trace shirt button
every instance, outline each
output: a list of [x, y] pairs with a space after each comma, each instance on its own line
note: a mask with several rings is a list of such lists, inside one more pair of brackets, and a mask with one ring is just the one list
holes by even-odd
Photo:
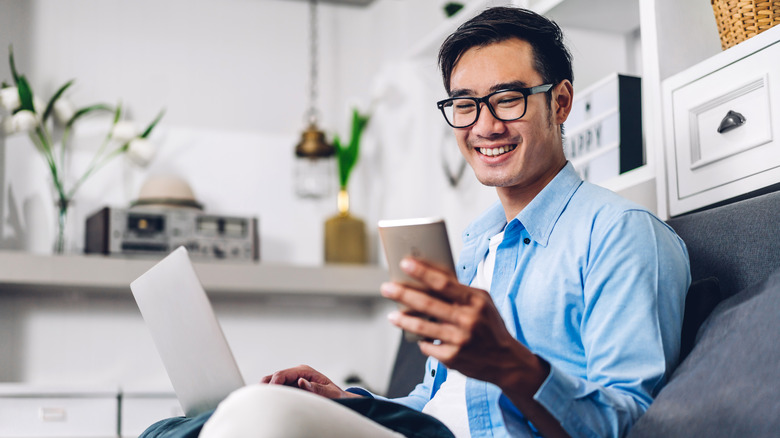
[[524, 238], [523, 243], [527, 245], [530, 244], [531, 240], [528, 238]]
[[431, 369], [431, 377], [435, 377], [436, 372], [435, 369]]

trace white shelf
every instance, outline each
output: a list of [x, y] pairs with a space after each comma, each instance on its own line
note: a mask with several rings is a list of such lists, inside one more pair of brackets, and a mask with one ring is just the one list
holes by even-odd
[[567, 27], [586, 29], [617, 34], [627, 34], [640, 28], [639, 2], [635, 0], [589, 0], [585, 2], [570, 0], [532, 0], [529, 5], [531, 9], [550, 18], [566, 30]]
[[654, 183], [656, 175], [653, 166], [646, 164], [604, 181], [597, 183], [599, 185], [618, 193], [639, 185], [650, 182]]
[[[194, 262], [195, 269], [206, 291], [211, 295], [228, 295], [324, 296], [367, 299], [380, 298], [379, 285], [389, 277], [386, 270], [377, 266], [337, 265], [321, 267], [306, 267], [277, 264], [254, 263]], [[80, 292], [130, 294], [129, 284], [157, 261], [152, 259], [129, 259], [100, 256], [71, 255], [55, 256], [37, 255], [21, 252], [0, 251], [0, 294], [12, 292]]]
[[[524, 6], [525, 0], [472, 0], [465, 3], [464, 7], [453, 16], [441, 23], [416, 44], [415, 44], [407, 55], [409, 58], [424, 57], [431, 57], [435, 58], [441, 44], [447, 36], [454, 32], [461, 24], [477, 15], [486, 8], [494, 6], [505, 5], [511, 5]], [[555, 4], [563, 0], [548, 0]]]

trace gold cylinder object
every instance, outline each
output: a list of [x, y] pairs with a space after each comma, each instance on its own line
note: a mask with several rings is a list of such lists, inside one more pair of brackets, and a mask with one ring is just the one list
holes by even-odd
[[349, 211], [349, 200], [346, 190], [340, 190], [338, 197], [339, 213], [325, 221], [325, 263], [346, 263], [361, 264], [368, 262], [367, 251], [367, 239], [364, 221], [351, 215]]

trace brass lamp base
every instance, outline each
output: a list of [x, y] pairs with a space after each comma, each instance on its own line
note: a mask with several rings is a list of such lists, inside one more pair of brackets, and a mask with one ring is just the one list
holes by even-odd
[[342, 190], [339, 193], [339, 207], [340, 213], [326, 220], [325, 225], [325, 263], [350, 263], [360, 264], [368, 262], [367, 251], [367, 239], [364, 221], [351, 215], [348, 211], [348, 196], [346, 191]]

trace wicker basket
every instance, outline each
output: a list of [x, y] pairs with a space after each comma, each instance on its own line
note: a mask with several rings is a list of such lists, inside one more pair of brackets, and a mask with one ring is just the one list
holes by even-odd
[[712, 5], [716, 20], [723, 50], [727, 49], [780, 23], [780, 0], [711, 0]]

